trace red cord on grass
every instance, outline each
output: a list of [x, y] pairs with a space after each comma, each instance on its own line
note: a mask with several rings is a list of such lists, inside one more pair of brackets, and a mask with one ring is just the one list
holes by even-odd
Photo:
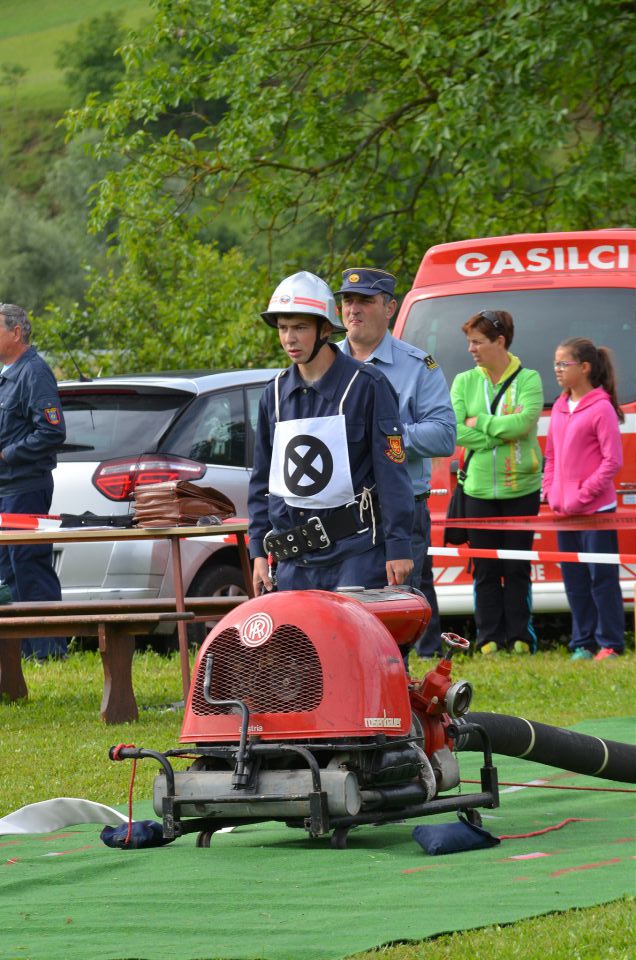
[[529, 838], [537, 836], [560, 829], [569, 823], [580, 822], [594, 822], [594, 819], [582, 818], [567, 818], [558, 824], [527, 833], [515, 835], [501, 835], [497, 838], [500, 840], [517, 839]]
[[[570, 785], [547, 784], [547, 783], [514, 782], [498, 781], [498, 786], [507, 786], [528, 788], [541, 789], [569, 790], [574, 791], [609, 792], [636, 793], [636, 789], [626, 788], [616, 788], [590, 787]], [[459, 782], [470, 784], [481, 784], [480, 780], [463, 779]]]

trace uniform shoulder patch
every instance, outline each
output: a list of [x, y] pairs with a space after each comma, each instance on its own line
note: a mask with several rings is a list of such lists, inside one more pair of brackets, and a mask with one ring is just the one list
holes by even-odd
[[384, 451], [387, 458], [393, 462], [399, 464], [404, 462], [406, 458], [406, 454], [403, 445], [401, 435], [388, 435], [387, 438], [388, 448]]
[[429, 370], [433, 370], [438, 368], [438, 364], [432, 356], [433, 355], [427, 354], [423, 359], [423, 361]]
[[50, 424], [55, 425], [60, 425], [61, 421], [61, 414], [59, 408], [56, 406], [52, 406], [44, 408], [44, 414], [45, 418]]

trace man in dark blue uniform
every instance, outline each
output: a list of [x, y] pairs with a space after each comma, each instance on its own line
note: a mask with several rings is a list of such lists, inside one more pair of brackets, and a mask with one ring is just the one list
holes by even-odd
[[408, 474], [396, 394], [380, 371], [349, 358], [327, 341], [332, 333], [344, 330], [338, 320], [334, 296], [327, 284], [314, 274], [303, 271], [285, 279], [276, 289], [262, 318], [278, 330], [280, 342], [293, 364], [267, 385], [259, 406], [254, 463], [248, 499], [250, 552], [254, 560], [254, 586], [256, 594], [274, 587], [267, 556], [276, 559], [278, 589], [334, 589], [346, 586], [379, 587], [404, 583], [412, 570], [411, 531], [413, 516], [413, 493]]
[[[0, 304], [0, 478], [0, 513], [47, 514], [50, 508], [53, 490], [52, 471], [56, 465], [56, 451], [65, 440], [66, 433], [56, 381], [52, 371], [30, 344], [31, 325], [26, 313], [21, 307], [11, 304]], [[61, 587], [52, 565], [52, 546], [44, 544], [0, 546], [0, 577], [9, 586], [14, 601], [45, 600], [61, 600]], [[50, 656], [64, 656], [67, 645], [66, 638], [34, 638], [22, 642], [23, 654], [42, 660]]]
[[427, 553], [430, 542], [431, 521], [427, 503], [429, 495], [432, 469], [431, 458], [451, 456], [455, 449], [456, 435], [456, 420], [444, 374], [432, 356], [412, 345], [393, 337], [388, 328], [398, 305], [394, 295], [396, 280], [391, 273], [378, 268], [354, 267], [343, 271], [341, 289], [336, 293], [342, 296], [342, 315], [348, 338], [337, 345], [348, 355], [362, 362], [374, 364], [388, 379], [398, 395], [400, 416], [408, 468], [414, 491], [415, 509], [413, 533], [413, 547], [414, 569], [409, 583], [422, 590], [430, 605], [432, 614], [427, 630], [417, 642], [416, 650], [419, 655], [428, 657], [441, 653], [441, 626], [433, 580], [432, 559]]

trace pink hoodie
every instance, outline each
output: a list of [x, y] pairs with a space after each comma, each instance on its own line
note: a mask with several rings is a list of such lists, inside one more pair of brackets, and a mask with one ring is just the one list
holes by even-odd
[[560, 395], [552, 409], [546, 447], [546, 460], [543, 481], [543, 493], [554, 512], [564, 514], [590, 514], [617, 502], [613, 479], [622, 466], [622, 448], [618, 418], [607, 393], [602, 387], [596, 387], [582, 398], [573, 413], [569, 412], [567, 392]]

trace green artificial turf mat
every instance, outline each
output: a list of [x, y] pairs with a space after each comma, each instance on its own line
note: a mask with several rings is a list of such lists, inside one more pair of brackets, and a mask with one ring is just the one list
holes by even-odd
[[[39, 960], [281, 960], [329, 960], [398, 940], [419, 940], [444, 932], [511, 922], [549, 912], [601, 904], [636, 892], [636, 796], [631, 785], [607, 782], [509, 758], [496, 757], [500, 780], [518, 783], [542, 779], [553, 785], [607, 788], [595, 792], [502, 786], [501, 807], [484, 813], [484, 826], [496, 835], [531, 833], [570, 818], [582, 818], [558, 830], [525, 839], [506, 840], [490, 849], [433, 857], [426, 854], [410, 836], [417, 823], [453, 822], [452, 814], [381, 827], [360, 827], [351, 832], [347, 850], [332, 850], [327, 839], [309, 840], [303, 832], [273, 823], [249, 825], [213, 838], [211, 849], [196, 849], [194, 834], [158, 849], [124, 851], [107, 848], [99, 841], [99, 826], [83, 825], [55, 834], [0, 838], [0, 958]], [[578, 724], [576, 730], [633, 744], [636, 737], [633, 719], [610, 719]], [[462, 778], [478, 777], [480, 754], [460, 754]], [[135, 819], [154, 818], [149, 802], [135, 804]]]

